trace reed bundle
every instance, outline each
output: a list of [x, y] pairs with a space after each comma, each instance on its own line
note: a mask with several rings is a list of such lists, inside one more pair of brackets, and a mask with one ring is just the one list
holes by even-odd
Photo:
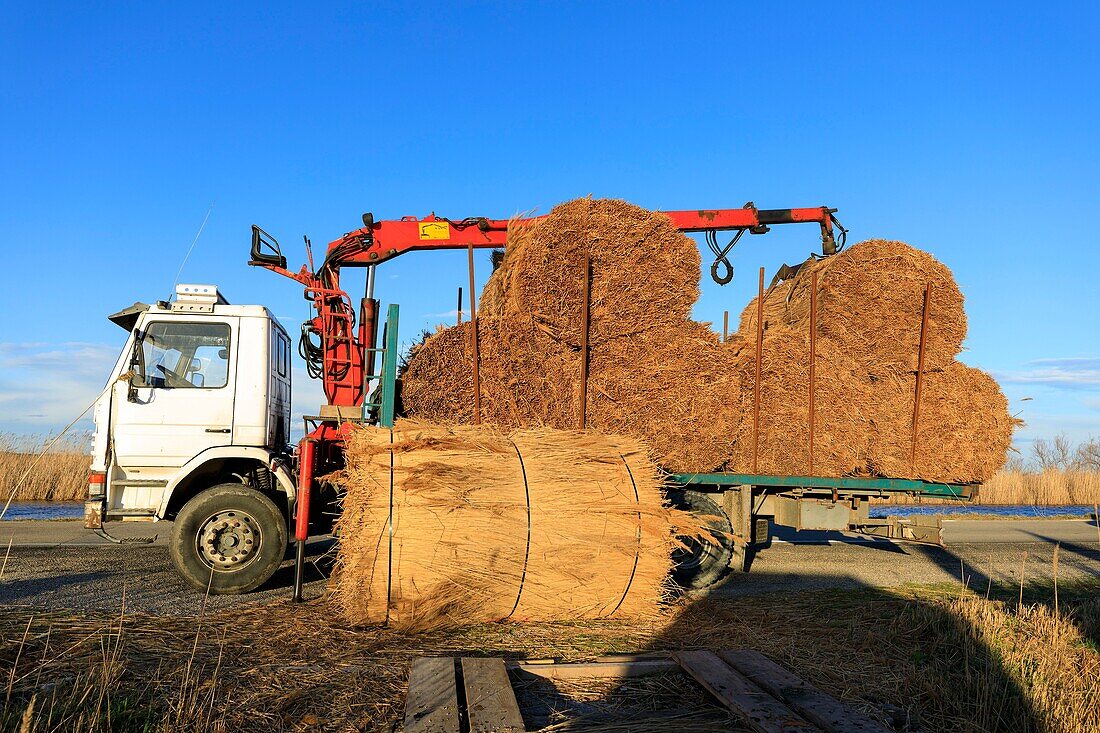
[[[814, 474], [901, 477], [963, 483], [984, 481], [1004, 465], [1016, 421], [1009, 415], [1007, 402], [995, 380], [986, 373], [955, 361], [966, 333], [963, 298], [949, 270], [930, 255], [899, 241], [870, 240], [854, 245], [837, 256], [803, 263], [795, 276], [766, 291], [763, 303], [763, 339], [758, 472], [773, 474], [797, 474], [809, 471], [809, 366], [810, 302], [813, 274], [817, 274]], [[931, 284], [921, 396], [914, 451], [914, 408], [925, 286]], [[739, 358], [742, 414], [752, 415], [756, 360], [750, 350]], [[729, 468], [736, 471], [751, 471], [752, 420], [743, 420]], [[746, 342], [755, 341], [757, 305], [755, 298], [743, 311], [737, 337]]]
[[401, 420], [393, 430], [366, 427], [354, 430], [346, 442], [347, 467], [338, 480], [347, 491], [339, 524], [340, 550], [332, 585], [333, 600], [352, 624], [382, 624], [408, 629], [438, 628], [487, 621], [654, 617], [669, 589], [670, 557], [679, 533], [696, 531], [697, 519], [666, 506], [657, 469], [638, 442], [604, 435], [537, 428], [504, 433], [492, 427], [468, 426], [445, 427]]
[[[759, 422], [754, 424], [756, 367], [757, 301], [745, 308], [738, 331], [723, 344], [708, 326], [689, 319], [699, 284], [699, 250], [659, 212], [649, 212], [621, 201], [581, 199], [555, 207], [546, 218], [513, 227], [503, 260], [485, 287], [479, 319], [482, 420], [510, 428], [529, 426], [578, 428], [581, 400], [587, 406], [585, 427], [634, 437], [649, 446], [661, 466], [673, 472], [731, 471], [748, 473], [911, 477], [937, 481], [977, 482], [987, 479], [1004, 463], [1015, 422], [1008, 414], [1006, 400], [992, 377], [955, 361], [967, 331], [963, 297], [949, 269], [928, 254], [898, 241], [865, 240], [832, 257], [806, 261], [795, 275], [769, 289], [764, 296]], [[460, 425], [474, 420], [469, 327], [440, 330], [417, 349], [403, 378], [404, 404], [410, 417]], [[585, 257], [592, 259], [587, 393], [580, 395], [582, 310]], [[810, 461], [810, 296], [815, 274], [817, 283], [813, 465]], [[926, 286], [930, 284], [920, 416], [916, 426], [916, 457], [912, 455], [917, 368]]]

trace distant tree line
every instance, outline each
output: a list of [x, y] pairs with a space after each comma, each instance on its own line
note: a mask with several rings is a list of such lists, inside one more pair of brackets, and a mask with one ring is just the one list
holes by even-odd
[[1074, 471], [1100, 471], [1100, 438], [1092, 437], [1075, 445], [1064, 433], [1050, 439], [1035, 439], [1027, 455], [1017, 455], [1009, 459], [1006, 469], [1020, 471], [1040, 471], [1051, 470]]

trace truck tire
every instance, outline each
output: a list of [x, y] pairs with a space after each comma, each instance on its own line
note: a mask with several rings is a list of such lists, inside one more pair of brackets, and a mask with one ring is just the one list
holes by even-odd
[[170, 553], [175, 567], [181, 576], [196, 589], [213, 594], [241, 594], [254, 590], [268, 580], [283, 562], [288, 542], [288, 529], [282, 513], [270, 498], [244, 485], [231, 483], [218, 485], [200, 492], [185, 504], [176, 517], [170, 540]]
[[674, 563], [673, 578], [677, 584], [686, 589], [699, 589], [707, 587], [718, 581], [726, 572], [733, 554], [732, 526], [727, 515], [707, 494], [694, 491], [674, 492], [672, 499], [675, 506], [693, 513], [711, 517], [707, 524], [715, 532], [706, 540], [687, 539], [687, 548], [674, 551], [672, 558]]

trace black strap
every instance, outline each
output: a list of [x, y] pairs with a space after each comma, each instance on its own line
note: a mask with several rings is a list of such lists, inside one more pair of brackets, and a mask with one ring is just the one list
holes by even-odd
[[[636, 530], [636, 553], [632, 570], [626, 587], [621, 598], [609, 616], [613, 616], [621, 606], [628, 594], [635, 576], [640, 557], [642, 532], [641, 531], [641, 513], [639, 509], [636, 513], [638, 524]], [[636, 504], [640, 504], [640, 496], [634, 479], [628, 463], [623, 455], [620, 452], [620, 457], [623, 462], [631, 482], [635, 494]]]
[[528, 564], [531, 541], [531, 507], [528, 482], [523, 459], [518, 447], [513, 440], [512, 442], [519, 460], [525, 493], [527, 520], [527, 536], [524, 561], [521, 576], [519, 587], [514, 605], [505, 619], [511, 618], [518, 608], [524, 585]]

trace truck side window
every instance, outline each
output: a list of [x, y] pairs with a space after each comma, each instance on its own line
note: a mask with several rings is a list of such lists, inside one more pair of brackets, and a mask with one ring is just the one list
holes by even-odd
[[210, 389], [223, 387], [227, 384], [230, 337], [230, 326], [224, 323], [162, 322], [153, 322], [141, 336], [143, 362], [134, 378], [135, 386], [162, 388], [201, 388]]
[[279, 376], [286, 377], [288, 372], [289, 358], [289, 345], [287, 339], [281, 333], [277, 333], [277, 367]]

